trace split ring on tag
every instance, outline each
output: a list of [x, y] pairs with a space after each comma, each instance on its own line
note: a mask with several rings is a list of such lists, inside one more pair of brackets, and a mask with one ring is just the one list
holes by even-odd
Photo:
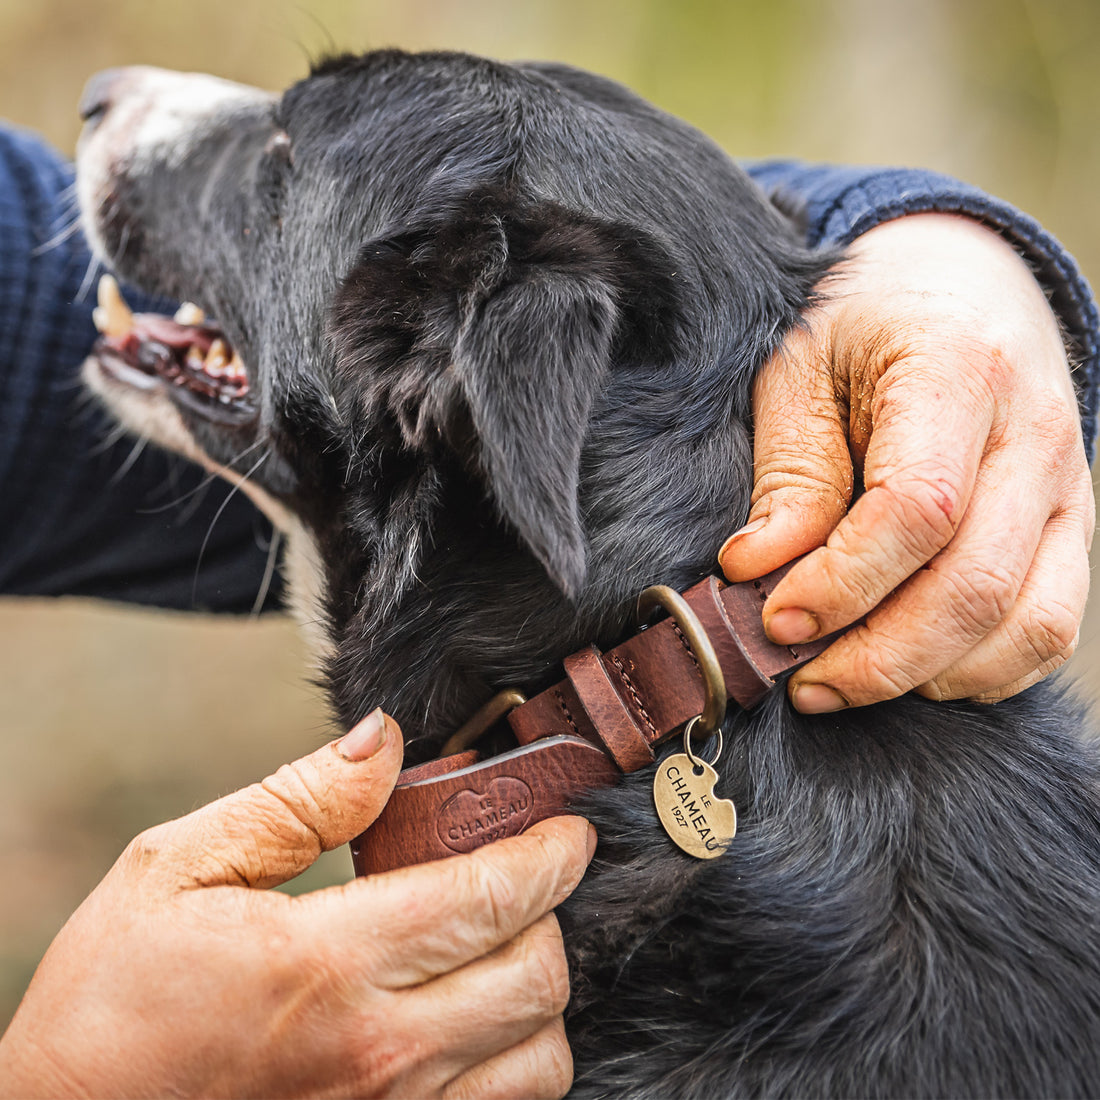
[[713, 757], [708, 764], [694, 754], [691, 747], [691, 740], [696, 728], [700, 723], [702, 716], [697, 716], [689, 721], [684, 728], [683, 741], [683, 751], [690, 759], [693, 765], [703, 765], [713, 767], [718, 761], [724, 748], [723, 732], [720, 726], [714, 731], [717, 736], [717, 746]]
[[710, 765], [693, 753], [690, 743], [691, 734], [699, 720], [697, 716], [686, 725], [684, 733], [684, 751], [668, 757], [660, 763], [654, 782], [654, 802], [661, 824], [675, 844], [692, 857], [703, 859], [716, 858], [726, 850], [736, 833], [736, 808], [731, 800], [717, 797], [713, 791], [719, 777], [712, 764], [717, 762], [722, 750], [721, 730], [717, 730], [719, 738], [718, 748]]

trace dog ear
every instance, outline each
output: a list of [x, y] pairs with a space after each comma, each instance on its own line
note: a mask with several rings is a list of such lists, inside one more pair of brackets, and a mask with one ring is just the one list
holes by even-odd
[[594, 400], [601, 390], [610, 361], [617, 313], [611, 290], [599, 279], [539, 268], [523, 280], [505, 285], [473, 308], [455, 347], [453, 370], [468, 406], [487, 480], [500, 510], [561, 589], [569, 596], [577, 595], [586, 575], [586, 553], [579, 506], [580, 455]]
[[330, 333], [336, 353], [334, 400], [341, 409], [357, 408], [367, 419], [356, 435], [369, 442], [396, 424], [402, 446], [423, 453], [441, 444], [482, 476], [500, 513], [567, 596], [577, 595], [587, 574], [579, 500], [580, 456], [595, 401], [602, 390], [613, 358], [651, 358], [669, 343], [672, 285], [664, 252], [633, 229], [601, 221], [547, 202], [521, 202], [504, 187], [473, 192], [444, 215], [367, 244], [337, 295], [330, 317]]

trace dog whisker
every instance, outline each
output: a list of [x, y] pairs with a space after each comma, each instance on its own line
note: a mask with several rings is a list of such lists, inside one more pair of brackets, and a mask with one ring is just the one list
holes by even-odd
[[274, 529], [268, 551], [264, 574], [255, 600], [251, 610], [252, 617], [258, 617], [267, 597], [273, 578], [281, 541], [281, 536], [279, 531]]
[[136, 440], [125, 460], [109, 481], [109, 486], [115, 486], [123, 479], [139, 458], [149, 441], [146, 435]]
[[202, 543], [197, 557], [192, 588], [192, 602], [197, 598], [198, 582], [203, 556], [217, 522], [230, 502], [247, 481], [262, 465], [271, 454], [267, 450], [257, 461], [232, 487], [212, 518]]
[[105, 453], [110, 450], [122, 439], [131, 434], [126, 427], [120, 425], [118, 426], [113, 426], [110, 431], [105, 434], [103, 440], [92, 449], [91, 453], [94, 457]]
[[53, 237], [34, 248], [31, 252], [31, 257], [38, 257], [58, 247], [80, 230], [81, 226], [79, 214], [69, 222], [66, 227], [56, 233]]
[[[154, 507], [140, 510], [138, 514], [149, 515], [160, 514], [171, 510], [183, 504], [208, 488], [223, 475], [216, 471], [205, 474], [199, 483], [165, 503]], [[263, 444], [264, 440], [257, 440], [245, 448], [226, 464], [227, 469], [234, 470], [236, 463]], [[172, 470], [173, 478], [175, 474], [175, 466]], [[121, 434], [125, 434], [124, 428]]]
[[83, 302], [96, 282], [96, 278], [104, 266], [94, 252], [89, 258], [85, 274], [75, 296], [75, 301]]

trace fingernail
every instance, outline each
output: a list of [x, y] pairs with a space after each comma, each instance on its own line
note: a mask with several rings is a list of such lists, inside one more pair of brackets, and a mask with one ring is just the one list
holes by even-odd
[[849, 703], [840, 693], [825, 684], [817, 683], [800, 683], [793, 688], [791, 699], [794, 706], [799, 712], [806, 714], [817, 714], [834, 712], [848, 707]]
[[589, 823], [586, 839], [587, 862], [591, 862], [596, 848], [598, 839], [596, 829]]
[[382, 748], [387, 739], [386, 722], [385, 716], [381, 708], [377, 708], [348, 732], [336, 745], [337, 751], [347, 760], [353, 762], [362, 762], [372, 757]]
[[766, 634], [773, 642], [786, 645], [807, 642], [818, 637], [821, 632], [820, 624], [814, 615], [801, 608], [788, 607], [780, 609], [768, 617], [764, 624]]
[[731, 547], [739, 540], [749, 535], [759, 532], [767, 524], [769, 517], [765, 515], [754, 520], [744, 526], [728, 538], [720, 549], [718, 557], [720, 562]]

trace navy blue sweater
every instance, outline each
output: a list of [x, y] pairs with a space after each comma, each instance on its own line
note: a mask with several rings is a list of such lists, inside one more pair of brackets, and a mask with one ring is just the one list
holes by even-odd
[[[106, 415], [81, 393], [77, 371], [95, 336], [91, 318], [98, 272], [77, 229], [72, 166], [31, 134], [0, 128], [0, 593], [93, 596], [176, 608], [247, 612], [254, 604], [265, 570], [271, 530], [248, 502], [219, 480], [207, 484], [205, 475], [183, 461], [150, 448], [136, 453], [132, 439], [118, 438]], [[789, 161], [749, 165], [749, 171], [766, 189], [781, 189], [803, 201], [813, 243], [846, 243], [878, 223], [906, 213], [931, 210], [964, 213], [996, 227], [1030, 260], [1068, 331], [1081, 365], [1075, 376], [1090, 460], [1094, 449], [1100, 357], [1100, 320], [1090, 291], [1071, 257], [1034, 220], [964, 184], [932, 173], [909, 170], [807, 166]], [[127, 297], [136, 308], [166, 308], [128, 290]], [[268, 607], [278, 598], [277, 582], [268, 597]]]

